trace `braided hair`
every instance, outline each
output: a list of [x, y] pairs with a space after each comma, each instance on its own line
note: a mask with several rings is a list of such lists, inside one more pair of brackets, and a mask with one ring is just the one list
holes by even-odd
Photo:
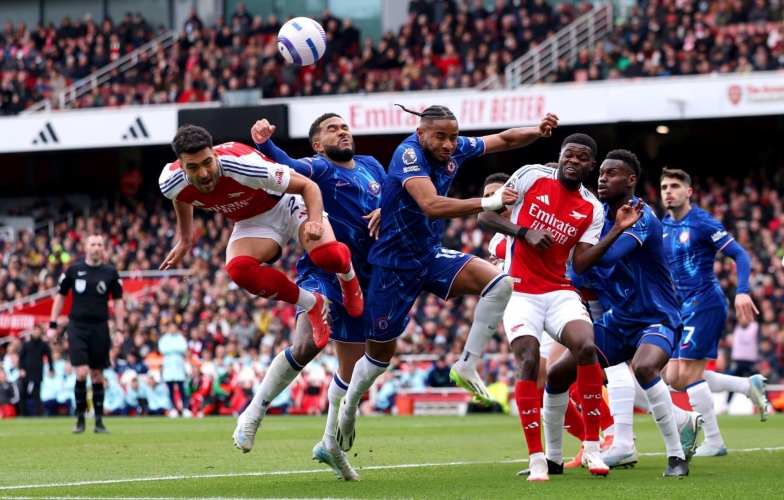
[[431, 106], [420, 112], [408, 109], [400, 104], [394, 104], [405, 111], [405, 112], [413, 114], [421, 118], [420, 124], [427, 123], [438, 120], [450, 120], [457, 121], [456, 117], [450, 109], [441, 105], [437, 105]]

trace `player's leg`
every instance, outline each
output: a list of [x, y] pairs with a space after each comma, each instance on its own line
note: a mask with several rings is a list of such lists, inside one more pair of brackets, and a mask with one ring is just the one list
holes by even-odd
[[355, 422], [358, 404], [361, 398], [372, 386], [380, 375], [389, 367], [389, 363], [396, 351], [396, 340], [403, 332], [409, 320], [408, 313], [423, 289], [428, 270], [423, 268], [396, 270], [375, 266], [373, 270], [367, 293], [367, 301], [368, 307], [364, 315], [364, 323], [367, 340], [364, 354], [354, 366], [350, 382], [339, 412], [336, 439], [341, 449], [347, 452], [352, 448], [355, 437]]
[[638, 454], [634, 443], [633, 426], [633, 417], [635, 394], [634, 380], [628, 365], [624, 362], [605, 369], [605, 373], [608, 381], [609, 407], [614, 419], [614, 432], [611, 445], [602, 454], [605, 463], [611, 467], [629, 466], [637, 462]]
[[314, 340], [312, 327], [307, 314], [297, 314], [296, 325], [294, 340], [291, 346], [280, 352], [272, 361], [258, 389], [245, 410], [239, 417], [233, 436], [235, 447], [246, 453], [250, 452], [253, 447], [257, 431], [271, 403], [297, 376], [301, 371], [320, 351]]
[[[571, 396], [571, 392], [576, 386], [572, 383], [566, 403], [565, 415], [563, 417], [563, 428], [582, 443], [584, 439], [584, 425], [582, 416], [580, 412], [577, 408]], [[548, 371], [550, 366], [560, 359], [567, 348], [558, 342], [555, 342], [549, 334], [544, 333], [542, 339], [542, 345], [550, 344], [551, 346], [547, 354], [546, 366]], [[582, 445], [581, 450], [571, 461], [564, 464], [564, 468], [576, 468], [582, 466]], [[551, 416], [545, 414], [544, 418], [549, 421], [559, 418], [560, 410], [558, 410], [558, 414]], [[544, 409], [544, 397], [542, 403]]]
[[[479, 300], [475, 308], [473, 321], [466, 340], [464, 350], [459, 360], [450, 371], [450, 378], [458, 385], [466, 389], [487, 406], [491, 406], [494, 401], [488, 392], [476, 369], [477, 363], [480, 359], [486, 343], [496, 331], [512, 294], [512, 279], [488, 262], [456, 252], [449, 252], [442, 250], [433, 262], [444, 266], [444, 270], [433, 272], [428, 289], [443, 298], [466, 295], [479, 295]], [[449, 286], [446, 291], [436, 289], [438, 284], [446, 284], [448, 279]], [[536, 372], [532, 381], [536, 381]]]
[[[334, 344], [339, 363], [338, 370], [334, 375], [328, 390], [328, 403], [327, 420], [323, 438], [313, 449], [313, 458], [330, 466], [338, 478], [349, 481], [359, 481], [360, 477], [350, 464], [345, 454], [340, 448], [336, 439], [338, 417], [341, 401], [345, 396], [352, 377], [354, 366], [365, 355], [365, 342], [351, 342], [335, 341]], [[358, 336], [365, 337], [360, 329]]]
[[343, 243], [337, 241], [325, 212], [322, 224], [324, 231], [319, 240], [311, 240], [305, 237], [307, 212], [303, 199], [300, 195], [285, 195], [274, 211], [281, 213], [275, 219], [282, 218], [282, 223], [286, 226], [285, 233], [299, 244], [308, 254], [313, 264], [325, 271], [336, 274], [339, 278], [342, 295], [343, 306], [351, 316], [358, 317], [362, 314], [364, 307], [363, 294], [353, 268], [350, 249]]
[[513, 293], [503, 316], [504, 329], [515, 359], [515, 382], [514, 393], [521, 424], [529, 455], [528, 481], [549, 481], [548, 473], [560, 474], [563, 469], [559, 462], [556, 468], [549, 467], [544, 455], [541, 436], [541, 401], [537, 383], [541, 360], [540, 344], [546, 311], [542, 304], [541, 296], [518, 293]]
[[328, 342], [329, 328], [327, 319], [329, 307], [329, 300], [320, 295], [300, 288], [283, 273], [271, 267], [262, 264], [275, 260], [280, 256], [283, 246], [292, 238], [296, 238], [302, 219], [289, 212], [285, 204], [279, 203], [274, 209], [247, 220], [240, 221], [235, 224], [227, 249], [227, 272], [232, 280], [251, 294], [295, 304], [306, 311], [314, 327], [314, 336], [318, 346], [323, 347]]
[[663, 475], [667, 476], [679, 476], [688, 475], [688, 464], [681, 443], [670, 394], [667, 386], [661, 378], [660, 373], [669, 360], [675, 343], [676, 335], [674, 331], [667, 327], [659, 325], [650, 327], [641, 333], [641, 339], [637, 350], [632, 361], [632, 367], [635, 377], [645, 392], [652, 413], [665, 442], [668, 460], [668, 466]]
[[592, 474], [605, 475], [610, 470], [601, 460], [599, 445], [599, 434], [601, 422], [601, 401], [603, 397], [603, 373], [598, 361], [594, 336], [594, 331], [590, 316], [576, 292], [552, 292], [546, 295], [551, 304], [547, 316], [545, 329], [567, 347], [577, 363], [577, 381], [585, 433], [583, 455], [583, 464], [588, 466]]
[[703, 371], [703, 377], [712, 392], [721, 392], [740, 393], [749, 397], [754, 404], [759, 414], [760, 421], [765, 421], [767, 418], [767, 411], [768, 407], [766, 379], [763, 375], [757, 374], [750, 377], [741, 377], [720, 373], [713, 371]]

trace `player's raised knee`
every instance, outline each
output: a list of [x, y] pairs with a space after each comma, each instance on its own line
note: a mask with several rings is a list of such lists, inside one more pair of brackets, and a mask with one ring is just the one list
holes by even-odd
[[255, 295], [257, 295], [261, 289], [261, 285], [256, 278], [256, 272], [260, 265], [260, 261], [250, 256], [238, 256], [231, 259], [227, 264], [226, 268], [229, 276], [235, 284]]
[[351, 252], [345, 244], [336, 241], [332, 241], [318, 246], [309, 252], [309, 256], [314, 264], [327, 272], [336, 273], [347, 273], [351, 265]]
[[481, 297], [499, 301], [508, 302], [511, 297], [513, 290], [513, 280], [509, 275], [501, 274], [495, 278], [486, 286], [481, 295]]

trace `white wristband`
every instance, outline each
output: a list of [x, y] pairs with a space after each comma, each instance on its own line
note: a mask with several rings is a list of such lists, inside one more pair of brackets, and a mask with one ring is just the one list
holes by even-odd
[[487, 198], [482, 198], [481, 204], [484, 211], [495, 211], [504, 208], [504, 204], [502, 200], [503, 189], [499, 189], [491, 196]]

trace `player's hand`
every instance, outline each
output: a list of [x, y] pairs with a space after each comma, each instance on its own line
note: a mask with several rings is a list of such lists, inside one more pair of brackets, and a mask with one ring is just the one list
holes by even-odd
[[49, 341], [53, 342], [56, 340], [57, 336], [57, 329], [53, 328], [48, 328], [46, 332], [47, 338]]
[[557, 128], [559, 118], [556, 114], [548, 112], [546, 116], [542, 120], [539, 125], [539, 132], [542, 137], [551, 137], [553, 129]]
[[26, 378], [26, 370], [24, 369], [20, 369], [19, 376], [20, 374], [20, 378]]
[[253, 141], [257, 144], [262, 144], [266, 142], [276, 130], [275, 126], [270, 124], [267, 119], [263, 119], [256, 122], [251, 129], [251, 133]]
[[517, 190], [505, 187], [502, 192], [501, 199], [504, 206], [514, 205], [517, 202], [519, 194]]
[[377, 240], [379, 236], [380, 226], [380, 209], [375, 209], [371, 213], [364, 216], [362, 218], [369, 221], [368, 224], [369, 235]]
[[754, 320], [754, 315], [758, 315], [759, 312], [752, 300], [748, 294], [737, 294], [735, 298], [734, 304], [737, 318], [740, 323], [745, 325], [750, 323]]
[[306, 243], [312, 241], [319, 241], [324, 233], [324, 227], [321, 223], [307, 220], [303, 225], [303, 234]]
[[184, 242], [180, 240], [171, 251], [166, 258], [159, 268], [161, 270], [168, 270], [174, 266], [191, 250], [192, 244]]
[[540, 252], [547, 250], [554, 244], [554, 236], [548, 231], [544, 229], [527, 230], [524, 238], [526, 242], [535, 247]]
[[619, 231], [623, 231], [633, 226], [643, 215], [644, 202], [639, 198], [636, 204], [631, 200], [616, 212], [616, 219], [614, 229]]

